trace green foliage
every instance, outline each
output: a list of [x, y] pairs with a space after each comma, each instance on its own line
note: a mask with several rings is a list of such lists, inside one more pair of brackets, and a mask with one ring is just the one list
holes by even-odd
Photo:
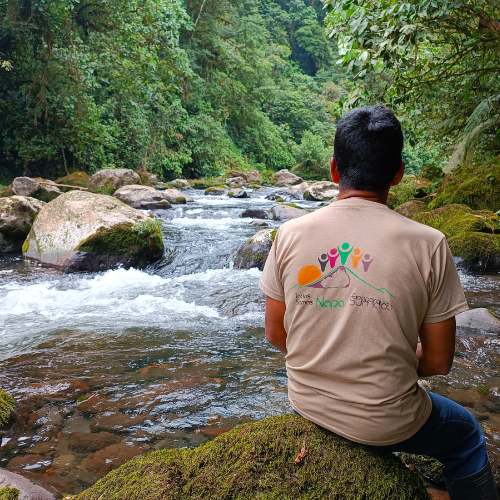
[[306, 130], [303, 135], [300, 145], [294, 146], [294, 154], [296, 161], [300, 163], [294, 167], [291, 171], [302, 178], [309, 180], [326, 180], [330, 178], [330, 173], [329, 158], [332, 152], [325, 147], [324, 142], [320, 136], [314, 135], [311, 131]]
[[374, 452], [344, 439], [296, 415], [286, 415], [267, 419], [251, 424], [244, 424], [193, 450], [163, 450], [135, 460], [110, 473], [93, 486], [76, 497], [77, 500], [116, 500], [126, 498], [130, 500], [178, 500], [204, 499], [217, 500], [236, 498], [242, 500], [258, 499], [279, 500], [345, 499], [350, 500], [365, 498], [372, 500], [396, 499], [403, 500], [428, 500], [428, 495], [420, 476], [407, 468], [394, 455]]
[[0, 429], [6, 424], [10, 417], [15, 405], [15, 401], [13, 397], [4, 390], [0, 388]]

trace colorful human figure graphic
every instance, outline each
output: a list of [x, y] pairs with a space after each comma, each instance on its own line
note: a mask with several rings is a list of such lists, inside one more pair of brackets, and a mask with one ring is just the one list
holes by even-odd
[[341, 262], [344, 266], [349, 256], [353, 249], [353, 247], [349, 248], [349, 244], [346, 242], [341, 245], [341, 247], [337, 247], [341, 258]]
[[[373, 261], [373, 257], [372, 259], [370, 255], [371, 254], [365, 254], [362, 261], [365, 273], [366, 272], [367, 272], [370, 266]], [[371, 258], [371, 260], [369, 259]]]
[[330, 263], [331, 268], [334, 269], [335, 267], [336, 262], [339, 256], [338, 250], [335, 248], [328, 252], [328, 256]]
[[361, 258], [363, 257], [364, 253], [360, 249], [356, 248], [351, 254], [351, 258], [353, 263], [353, 268], [356, 269], [358, 265]]
[[327, 254], [322, 254], [321, 257], [318, 258], [318, 262], [319, 262], [321, 267], [321, 271], [324, 272], [329, 261]]

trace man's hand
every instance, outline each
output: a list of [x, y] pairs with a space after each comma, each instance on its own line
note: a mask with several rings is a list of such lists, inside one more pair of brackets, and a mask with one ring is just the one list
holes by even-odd
[[285, 354], [287, 353], [286, 342], [287, 334], [284, 327], [284, 317], [286, 309], [286, 304], [266, 296], [265, 330], [267, 340]]
[[455, 348], [455, 342], [456, 324], [455, 317], [438, 323], [425, 323], [421, 325], [419, 335], [421, 343], [418, 344], [416, 353], [419, 360], [419, 366], [417, 372], [420, 377], [425, 377], [435, 375], [447, 375], [452, 367]]

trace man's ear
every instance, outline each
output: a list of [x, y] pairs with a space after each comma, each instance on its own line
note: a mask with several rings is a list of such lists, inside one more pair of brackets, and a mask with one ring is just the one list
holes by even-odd
[[395, 176], [392, 181], [391, 186], [395, 186], [399, 184], [403, 178], [405, 170], [405, 163], [402, 159], [400, 168]]
[[336, 161], [334, 157], [332, 157], [330, 161], [332, 179], [334, 183], [339, 184], [340, 178], [337, 167], [337, 165]]

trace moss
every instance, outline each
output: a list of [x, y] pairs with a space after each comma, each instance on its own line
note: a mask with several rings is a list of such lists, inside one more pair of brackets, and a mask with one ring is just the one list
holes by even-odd
[[229, 191], [228, 194], [229, 197], [233, 197], [234, 196], [234, 192], [233, 191]]
[[8, 422], [14, 409], [15, 405], [15, 401], [13, 397], [4, 390], [0, 388], [0, 429]]
[[491, 390], [490, 387], [488, 387], [484, 385], [480, 385], [477, 389], [478, 394], [482, 397], [487, 397], [489, 394]]
[[272, 230], [270, 234], [271, 241], [274, 241], [277, 233], [277, 230]]
[[289, 500], [336, 499], [351, 500], [364, 498], [372, 500], [425, 500], [429, 498], [420, 476], [406, 468], [395, 455], [370, 451], [321, 428], [294, 414], [266, 419], [253, 424], [245, 424], [192, 451], [178, 450], [163, 450], [135, 460], [110, 473], [93, 486], [76, 497], [79, 500], [117, 500], [125, 498], [129, 500], [232, 500]]
[[465, 165], [456, 169], [448, 176], [444, 180], [437, 191], [436, 197], [430, 205], [431, 208], [436, 208], [455, 203], [464, 204], [476, 210], [481, 209], [486, 209], [494, 211], [500, 210], [500, 159], [492, 163], [479, 165], [477, 164]]
[[157, 257], [159, 253], [163, 253], [163, 247], [161, 231], [161, 222], [157, 220], [148, 220], [135, 225], [131, 224], [122, 224], [108, 228], [101, 228], [93, 235], [79, 245], [75, 250], [85, 252], [94, 252], [99, 254], [119, 256], [125, 255], [130, 256], [137, 256], [141, 260], [148, 260], [153, 257]]
[[14, 196], [14, 193], [11, 187], [12, 186], [8, 186], [2, 193], [1, 197], [7, 197]]
[[29, 248], [29, 244], [28, 237], [24, 242], [22, 246], [22, 252], [23, 254], [27, 252]]
[[449, 244], [452, 254], [465, 260], [481, 260], [486, 262], [490, 260], [496, 260], [500, 259], [500, 235], [495, 235], [484, 233], [465, 232], [449, 239]]
[[[62, 184], [87, 188], [90, 177], [86, 172], [81, 171], [77, 172], [74, 172], [66, 176], [59, 178], [55, 181], [58, 184]], [[65, 188], [60, 188], [61, 190], [65, 190]]]
[[408, 177], [403, 178], [400, 184], [391, 188], [388, 200], [388, 206], [393, 209], [413, 199], [423, 199], [434, 192], [435, 187], [429, 180], [423, 179], [420, 177]]
[[281, 198], [282, 197], [278, 197], [277, 196], [276, 201], [282, 203], [280, 202], [285, 202], [285, 199]]
[[437, 485], [445, 486], [443, 474], [444, 466], [438, 461], [429, 457], [404, 453], [397, 453], [398, 457], [408, 466], [412, 466], [423, 476]]
[[0, 500], [16, 500], [18, 499], [20, 494], [20, 490], [14, 488], [4, 487], [0, 489]]

